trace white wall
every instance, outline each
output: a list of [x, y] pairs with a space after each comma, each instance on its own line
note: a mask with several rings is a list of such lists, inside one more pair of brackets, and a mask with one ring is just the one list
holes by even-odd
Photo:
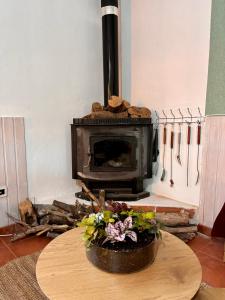
[[122, 90], [121, 92], [124, 99], [130, 100], [131, 98], [131, 11], [132, 1], [128, 0], [121, 0], [121, 50], [121, 56], [122, 78]]
[[[91, 101], [103, 99], [101, 21], [100, 0], [0, 0], [0, 116], [25, 116], [29, 194], [39, 202], [48, 201], [59, 197], [72, 199], [73, 192], [78, 189], [71, 177], [70, 123], [73, 117], [80, 117], [89, 112]], [[132, 91], [132, 102], [138, 105], [144, 105], [153, 109], [200, 106], [204, 107], [205, 101], [209, 44], [210, 0], [122, 0], [122, 30], [123, 96], [129, 98]], [[174, 189], [169, 188], [168, 183], [160, 184], [158, 177], [153, 185], [149, 186], [154, 192], [192, 203], [198, 203], [199, 187], [185, 188], [185, 172], [177, 166]], [[130, 4], [132, 12], [130, 20]], [[194, 150], [191, 157], [194, 158]]]
[[[210, 30], [211, 0], [132, 0], [132, 15], [131, 22], [132, 26], [131, 57], [132, 64], [131, 69], [132, 78], [131, 81], [131, 91], [132, 103], [149, 107], [150, 109], [161, 111], [163, 108], [168, 114], [170, 107], [177, 113], [178, 106], [184, 110], [189, 106], [195, 115], [196, 114], [198, 105], [203, 113], [205, 109], [208, 63]], [[162, 150], [160, 157], [160, 166], [158, 175], [148, 187], [153, 192], [159, 194], [181, 201], [194, 204], [199, 204], [199, 185], [195, 186], [196, 174], [196, 132], [193, 132], [193, 136], [190, 157], [190, 186], [186, 188], [186, 160], [187, 150], [185, 146], [182, 147], [182, 154], [184, 161], [182, 168], [174, 161], [174, 178], [175, 184], [172, 189], [169, 185], [169, 173], [164, 183], [160, 181], [162, 162]], [[166, 160], [166, 169], [170, 169], [169, 149], [167, 149]], [[186, 142], [186, 126], [184, 126], [183, 130]], [[175, 131], [179, 130], [176, 126]]]
[[20, 0], [0, 0], [0, 116], [25, 116], [29, 192], [30, 197], [35, 197], [36, 201], [40, 202], [60, 196], [64, 197], [71, 196], [76, 189], [75, 183], [72, 179], [71, 170], [70, 125], [73, 117], [80, 117], [89, 112], [92, 101], [103, 99], [102, 66], [101, 13], [99, 0]]

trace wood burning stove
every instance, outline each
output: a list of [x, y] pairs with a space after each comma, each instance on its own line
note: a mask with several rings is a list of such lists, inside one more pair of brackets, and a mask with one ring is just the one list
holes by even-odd
[[107, 198], [136, 200], [147, 196], [150, 194], [143, 191], [143, 179], [152, 177], [152, 128], [151, 119], [146, 119], [99, 119], [95, 120], [89, 119], [74, 119], [71, 126], [72, 138], [72, 161], [73, 179], [82, 179], [90, 189], [97, 192], [100, 189], [105, 189]]
[[[150, 118], [139, 118], [137, 108], [132, 117], [128, 118], [128, 113], [125, 113], [127, 118], [121, 119], [116, 118], [108, 119], [93, 119], [89, 118], [73, 119], [73, 124], [71, 125], [72, 139], [72, 166], [73, 178], [82, 180], [93, 193], [103, 188], [106, 192], [106, 198], [117, 200], [136, 200], [148, 196], [149, 193], [143, 191], [143, 179], [152, 177], [152, 126]], [[101, 0], [102, 14], [103, 59], [104, 87], [104, 103], [106, 110], [108, 106], [108, 99], [119, 94], [118, 38], [118, 0]], [[78, 197], [85, 198], [82, 192], [77, 194]], [[107, 111], [109, 116], [111, 112]], [[101, 110], [101, 103], [99, 105]]]

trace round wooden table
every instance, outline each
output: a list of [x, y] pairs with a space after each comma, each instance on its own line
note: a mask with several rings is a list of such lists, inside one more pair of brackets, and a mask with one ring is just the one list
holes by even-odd
[[139, 272], [128, 274], [115, 274], [107, 273], [98, 269], [87, 260], [80, 229], [73, 229], [58, 237], [46, 246], [42, 252], [38, 260], [36, 270], [37, 279], [40, 286], [43, 291], [50, 300], [71, 300], [94, 299], [98, 300], [105, 299], [109, 300], [111, 299], [118, 300], [127, 299], [131, 300], [152, 299], [179, 300], [186, 299], [190, 300], [195, 294], [200, 286], [202, 275], [201, 266], [197, 258], [190, 247], [176, 237], [166, 232], [162, 232], [162, 239], [155, 262], [153, 264]]

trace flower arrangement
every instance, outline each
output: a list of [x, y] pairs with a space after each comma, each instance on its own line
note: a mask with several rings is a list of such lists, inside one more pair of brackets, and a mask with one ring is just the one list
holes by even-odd
[[94, 245], [96, 245], [114, 250], [123, 249], [130, 249], [146, 245], [156, 238], [160, 238], [159, 224], [156, 220], [154, 212], [136, 212], [128, 208], [126, 203], [110, 202], [105, 210], [103, 210], [97, 213], [93, 213], [88, 216], [84, 217], [82, 221], [78, 225], [85, 228], [85, 231], [83, 235], [83, 239], [88, 248]]

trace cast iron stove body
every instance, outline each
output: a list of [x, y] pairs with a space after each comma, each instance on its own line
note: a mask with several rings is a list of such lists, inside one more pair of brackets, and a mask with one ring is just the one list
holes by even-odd
[[[73, 179], [81, 179], [92, 191], [97, 193], [101, 189], [106, 190], [106, 199], [123, 200], [137, 200], [146, 197], [149, 193], [143, 191], [143, 179], [152, 177], [152, 128], [151, 119], [131, 119], [99, 119], [95, 120], [89, 119], [73, 119], [73, 124], [71, 125], [72, 141], [72, 165]], [[83, 193], [78, 193], [77, 197], [83, 197]]]

